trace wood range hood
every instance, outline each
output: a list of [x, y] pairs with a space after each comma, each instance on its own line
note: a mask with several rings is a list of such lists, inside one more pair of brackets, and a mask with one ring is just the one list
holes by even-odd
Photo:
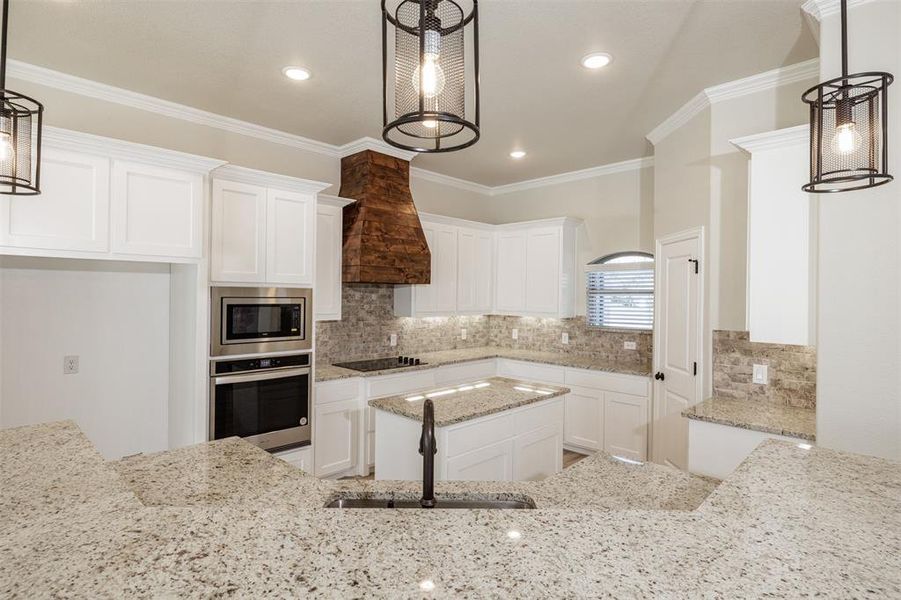
[[430, 284], [431, 255], [409, 187], [409, 162], [370, 150], [365, 151], [342, 158], [340, 196], [357, 201], [343, 208], [343, 258], [342, 279], [343, 283]]

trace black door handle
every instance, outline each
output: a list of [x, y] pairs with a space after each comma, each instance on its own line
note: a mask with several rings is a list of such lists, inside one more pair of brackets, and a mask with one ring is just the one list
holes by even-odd
[[662, 372], [657, 372], [654, 376], [655, 379], [658, 380], [662, 381], [665, 380], [665, 374]]

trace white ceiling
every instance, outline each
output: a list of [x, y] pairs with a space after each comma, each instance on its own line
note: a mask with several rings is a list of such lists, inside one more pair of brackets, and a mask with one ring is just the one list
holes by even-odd
[[[481, 0], [480, 5], [482, 108], [482, 140], [473, 148], [450, 154], [417, 156], [415, 166], [492, 186], [646, 156], [652, 152], [644, 135], [703, 88], [816, 57], [818, 48], [802, 17], [799, 0]], [[12, 0], [10, 50], [11, 58], [338, 145], [366, 136], [379, 138], [381, 129], [381, 33], [379, 0], [207, 1], [142, 1]], [[607, 51], [615, 56], [612, 65], [595, 73], [581, 68], [579, 58], [590, 51]], [[280, 72], [285, 65], [306, 65], [314, 78], [302, 83], [288, 81]], [[516, 162], [507, 155], [514, 147], [528, 150], [527, 158]]]

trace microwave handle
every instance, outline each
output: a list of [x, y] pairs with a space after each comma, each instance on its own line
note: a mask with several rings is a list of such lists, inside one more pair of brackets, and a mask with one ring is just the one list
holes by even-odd
[[310, 368], [299, 368], [287, 369], [269, 372], [262, 372], [247, 374], [232, 375], [217, 377], [213, 378], [213, 383], [217, 385], [277, 379], [301, 375], [306, 375], [310, 374]]

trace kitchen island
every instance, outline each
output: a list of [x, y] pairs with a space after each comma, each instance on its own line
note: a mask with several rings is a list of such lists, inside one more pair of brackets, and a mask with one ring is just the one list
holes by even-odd
[[422, 431], [423, 405], [428, 397], [434, 404], [434, 424], [438, 450], [435, 460], [435, 480], [502, 481], [541, 480], [562, 470], [564, 406], [562, 396], [569, 392], [568, 388], [499, 377], [493, 377], [464, 385], [443, 387], [421, 392], [369, 400], [369, 406], [376, 411], [375, 478], [381, 480], [416, 480], [422, 478], [423, 461], [418, 451]]
[[609, 597], [730, 598], [818, 596], [822, 598], [899, 597], [901, 588], [901, 465], [887, 460], [772, 441], [763, 444], [709, 496], [710, 482], [659, 466], [626, 464], [599, 453], [542, 482], [438, 482], [436, 494], [525, 494], [534, 500], [538, 510], [345, 510], [321, 508], [338, 494], [418, 497], [417, 482], [330, 481], [312, 478], [239, 439], [228, 439], [107, 464], [71, 421], [0, 431], [0, 597], [319, 597], [440, 598]]

